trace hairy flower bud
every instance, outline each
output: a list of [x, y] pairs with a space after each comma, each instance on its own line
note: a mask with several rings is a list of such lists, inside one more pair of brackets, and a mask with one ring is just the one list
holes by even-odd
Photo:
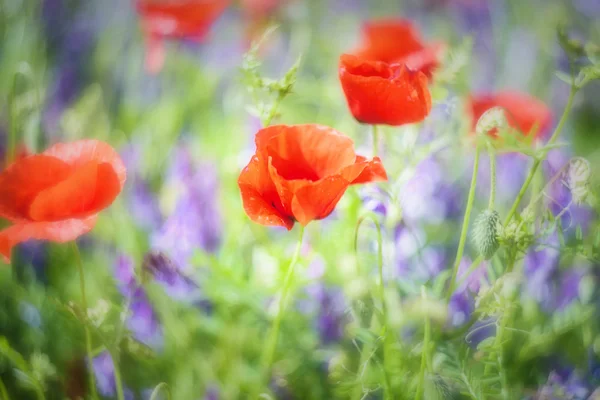
[[566, 182], [571, 192], [573, 204], [574, 203], [578, 205], [585, 203], [590, 193], [589, 187], [590, 185], [591, 170], [589, 162], [585, 159], [581, 157], [575, 157], [570, 160], [569, 167], [566, 175]]
[[504, 109], [500, 107], [492, 107], [481, 115], [477, 122], [476, 127], [476, 135], [487, 135], [490, 131], [501, 130], [508, 126], [508, 122], [505, 113]]
[[493, 210], [485, 210], [479, 215], [475, 221], [473, 231], [473, 242], [479, 253], [487, 260], [492, 257], [499, 247], [498, 233], [500, 228], [500, 221], [498, 213]]

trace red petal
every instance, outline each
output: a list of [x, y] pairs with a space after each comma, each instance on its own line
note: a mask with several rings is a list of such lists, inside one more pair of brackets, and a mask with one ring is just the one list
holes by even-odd
[[[539, 100], [524, 93], [512, 91], [506, 91], [493, 94], [485, 94], [472, 97], [469, 100], [469, 108], [473, 118], [473, 130], [479, 118], [489, 109], [497, 106], [503, 108], [508, 121], [511, 126], [520, 130], [526, 136], [531, 133], [532, 129], [537, 126], [535, 137], [541, 136], [548, 131], [552, 118], [552, 114], [548, 106]], [[494, 135], [494, 131], [489, 133]]]
[[80, 218], [91, 214], [95, 214], [112, 203], [120, 191], [120, 183], [111, 165], [107, 163], [98, 164], [94, 162], [90, 162], [79, 168], [70, 176], [59, 184], [40, 192], [31, 205], [29, 213], [32, 220], [37, 221], [56, 221], [69, 218]]
[[60, 143], [52, 146], [42, 154], [59, 158], [71, 166], [77, 168], [81, 167], [91, 161], [99, 163], [107, 163], [111, 165], [119, 181], [119, 185], [121, 190], [126, 180], [126, 168], [118, 153], [108, 144], [97, 140], [82, 140], [64, 144]]
[[267, 129], [267, 133], [259, 133], [257, 142], [272, 159], [272, 164], [283, 179], [288, 180], [294, 180], [298, 179], [314, 181], [336, 174], [343, 168], [354, 163], [355, 155], [352, 140], [329, 127], [312, 124], [288, 126], [280, 125]]
[[167, 37], [171, 37], [188, 38], [196, 40], [200, 40], [204, 38], [210, 26], [221, 14], [229, 4], [229, 0], [191, 0], [175, 2], [162, 2], [137, 0], [136, 6], [143, 19], [144, 28], [149, 33]]
[[357, 156], [355, 164], [345, 169], [341, 174], [352, 184], [357, 184], [381, 181], [387, 181], [387, 174], [379, 157], [375, 157], [371, 160], [366, 160], [366, 158], [362, 156]]
[[34, 155], [18, 160], [6, 169], [0, 175], [0, 216], [4, 217], [11, 220], [23, 220], [28, 218], [28, 213], [30, 205], [39, 192], [48, 188], [63, 180], [71, 173], [72, 169], [67, 163], [54, 157], [46, 155]]
[[365, 61], [349, 55], [342, 55], [340, 60], [339, 77], [350, 109], [354, 117], [361, 122], [371, 124], [383, 124], [395, 126], [421, 121], [429, 114], [431, 107], [431, 98], [428, 87], [428, 81], [426, 75], [418, 71], [412, 71], [401, 65], [388, 66], [389, 72], [385, 72], [385, 64]]
[[334, 209], [349, 185], [349, 182], [340, 175], [329, 177], [317, 182], [312, 182], [302, 187], [297, 190], [292, 201], [292, 208], [295, 219], [301, 224], [305, 225], [314, 220], [322, 219], [328, 216]]
[[241, 193], [244, 208], [246, 213], [251, 220], [262, 225], [273, 226], [285, 226], [288, 230], [292, 228], [294, 222], [292, 218], [283, 213], [283, 207], [276, 191], [275, 186], [271, 180], [266, 163], [261, 156], [255, 155], [241, 173], [238, 182]]
[[97, 215], [92, 215], [84, 219], [71, 219], [53, 222], [30, 222], [18, 223], [0, 231], [0, 254], [6, 263], [10, 261], [11, 249], [16, 245], [29, 239], [46, 240], [59, 243], [69, 242], [90, 231], [94, 226], [97, 219]]
[[383, 19], [368, 22], [363, 27], [363, 44], [360, 50], [356, 54], [363, 58], [371, 60], [382, 61], [388, 63], [394, 62], [409, 55], [414, 52], [422, 50], [424, 46], [417, 30], [409, 20], [401, 19]]

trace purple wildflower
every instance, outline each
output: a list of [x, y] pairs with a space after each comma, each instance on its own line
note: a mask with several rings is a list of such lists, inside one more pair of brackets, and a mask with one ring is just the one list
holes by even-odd
[[209, 252], [215, 252], [221, 243], [221, 219], [217, 196], [218, 189], [216, 172], [213, 166], [209, 165], [197, 167], [193, 164], [191, 156], [186, 148], [178, 148], [167, 177], [166, 187], [177, 192], [177, 197], [174, 211], [167, 219], [159, 231], [152, 236], [152, 247], [169, 255], [180, 268], [186, 270], [193, 252], [199, 248]]
[[205, 393], [204, 400], [219, 400], [220, 398], [218, 387], [214, 385], [211, 385], [206, 391]]
[[137, 225], [142, 228], [149, 231], [155, 231], [162, 224], [162, 217], [156, 196], [151, 190], [147, 182], [142, 176], [139, 165], [141, 164], [141, 157], [140, 144], [132, 144], [121, 151], [121, 155], [126, 166], [129, 176], [125, 189], [125, 197], [127, 201], [128, 211]]
[[344, 326], [347, 321], [345, 312], [346, 305], [343, 293], [340, 288], [329, 287], [319, 282], [307, 286], [305, 289], [307, 298], [298, 301], [298, 307], [301, 311], [314, 317], [314, 324], [322, 343], [325, 345], [332, 344], [339, 341], [343, 336], [344, 330]]
[[[114, 376], [114, 365], [110, 354], [108, 351], [104, 351], [94, 358], [92, 362], [96, 384], [99, 393], [103, 396], [113, 398], [116, 394], [116, 384]], [[129, 389], [124, 387], [124, 395], [126, 400], [134, 400], [134, 393]]]
[[423, 161], [418, 165], [414, 174], [402, 189], [400, 195], [400, 203], [402, 207], [404, 220], [409, 223], [422, 222], [434, 224], [439, 224], [448, 219], [452, 219], [460, 215], [463, 201], [462, 194], [457, 185], [448, 182], [445, 167], [432, 157]]
[[145, 272], [149, 272], [154, 278], [164, 289], [169, 296], [177, 300], [194, 301], [199, 299], [200, 294], [198, 285], [192, 280], [181, 273], [173, 262], [165, 255], [159, 252], [151, 252], [146, 255], [144, 259], [143, 266]]
[[586, 400], [591, 392], [587, 386], [575, 372], [570, 373], [566, 378], [555, 372], [551, 372], [549, 376], [546, 384], [539, 389], [533, 400]]
[[[586, 232], [594, 215], [593, 210], [585, 205], [572, 204], [572, 194], [562, 176], [550, 186], [546, 193], [549, 199], [547, 205], [554, 215], [562, 215], [561, 220], [562, 225], [565, 232], [574, 232], [576, 226], [581, 226], [582, 230]], [[550, 180], [564, 168], [570, 161], [568, 154], [559, 150], [554, 150], [548, 153], [547, 161], [544, 164], [544, 169], [547, 179]]]
[[130, 312], [127, 318], [127, 326], [134, 338], [150, 347], [157, 349], [161, 349], [163, 340], [162, 328], [151, 304], [147, 296], [142, 287], [139, 287], [135, 278], [134, 265], [131, 259], [125, 256], [120, 256], [117, 261], [115, 268], [115, 276], [117, 279], [119, 288], [123, 295], [130, 299]]

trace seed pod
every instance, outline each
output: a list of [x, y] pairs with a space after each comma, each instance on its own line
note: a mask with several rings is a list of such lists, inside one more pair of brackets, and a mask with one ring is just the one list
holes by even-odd
[[502, 130], [508, 126], [508, 122], [505, 113], [504, 109], [500, 107], [493, 107], [488, 110], [481, 115], [477, 122], [476, 127], [476, 135], [485, 135], [489, 133], [493, 133], [498, 130]]
[[492, 257], [499, 247], [498, 233], [500, 228], [500, 221], [498, 213], [493, 210], [485, 210], [475, 219], [473, 230], [473, 242], [478, 251], [484, 259], [488, 260]]
[[566, 181], [572, 195], [573, 204], [574, 203], [578, 205], [585, 203], [589, 194], [589, 186], [591, 174], [591, 170], [589, 162], [585, 159], [581, 157], [576, 157], [570, 160]]

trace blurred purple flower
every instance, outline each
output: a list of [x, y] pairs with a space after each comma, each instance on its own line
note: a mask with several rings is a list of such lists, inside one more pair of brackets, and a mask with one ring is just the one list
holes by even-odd
[[159, 252], [151, 252], [146, 255], [143, 262], [143, 267], [144, 271], [150, 273], [153, 277], [164, 289], [169, 296], [180, 301], [187, 301], [192, 302], [200, 299], [200, 291], [198, 285], [192, 280], [182, 274], [174, 263], [165, 255]]
[[[552, 296], [551, 281], [558, 269], [558, 264], [560, 256], [559, 251], [552, 247], [548, 247], [537, 251], [533, 249], [527, 253], [524, 258], [524, 264], [526, 280], [526, 294], [541, 305], [546, 309], [551, 309], [553, 300]], [[553, 237], [548, 244], [555, 247], [557, 239]]]
[[134, 338], [152, 348], [157, 349], [162, 348], [163, 340], [162, 327], [147, 296], [142, 287], [138, 286], [135, 278], [134, 265], [132, 260], [125, 256], [120, 256], [117, 260], [115, 267], [115, 276], [117, 280], [118, 286], [123, 295], [130, 300], [130, 308], [126, 323]]
[[140, 171], [141, 159], [141, 145], [138, 143], [125, 147], [121, 152], [121, 156], [127, 169], [129, 177], [126, 183], [124, 196], [126, 200], [129, 212], [136, 224], [143, 229], [153, 232], [162, 224], [162, 216], [159, 207], [156, 195], [151, 190], [148, 184], [143, 178]]
[[46, 102], [47, 106], [43, 119], [46, 132], [54, 133], [58, 131], [58, 123], [63, 112], [72, 102], [82, 89], [86, 76], [86, 65], [89, 59], [89, 55], [93, 49], [93, 34], [85, 17], [81, 17], [77, 8], [73, 9], [67, 5], [65, 1], [57, 0], [45, 0], [42, 5], [42, 21], [49, 47], [56, 56], [56, 66], [54, 72], [53, 86], [49, 91], [49, 98]]
[[[561, 223], [565, 233], [575, 233], [575, 226], [580, 226], [585, 234], [595, 216], [594, 212], [589, 206], [573, 204], [571, 192], [563, 178], [561, 177], [554, 182], [546, 192], [548, 199], [547, 205], [555, 216], [562, 212]], [[550, 180], [558, 173], [569, 163], [570, 159], [569, 155], [563, 151], [557, 150], [549, 151], [547, 159], [543, 165], [544, 171], [547, 179]]]
[[394, 277], [405, 280], [410, 280], [414, 282], [424, 282], [438, 274], [449, 266], [448, 254], [444, 248], [429, 244], [427, 244], [424, 232], [416, 230], [404, 226], [398, 229], [393, 251], [394, 255], [395, 271]]
[[403, 213], [403, 219], [409, 223], [424, 223], [439, 224], [449, 219], [456, 218], [462, 213], [463, 195], [460, 187], [448, 181], [445, 167], [431, 156], [419, 164], [411, 178], [401, 190], [399, 198]]
[[199, 248], [209, 252], [215, 252], [221, 243], [221, 216], [217, 198], [218, 190], [218, 179], [215, 168], [211, 165], [195, 166], [190, 154], [186, 148], [181, 147], [176, 150], [173, 161], [168, 173], [166, 186], [178, 191], [174, 212], [168, 217], [160, 230], [153, 235], [151, 240], [153, 249], [162, 251], [169, 255], [180, 268], [186, 271], [191, 256], [195, 250]]
[[345, 325], [348, 321], [346, 313], [346, 304], [342, 290], [339, 288], [327, 286], [321, 282], [309, 285], [305, 288], [306, 298], [302, 299], [298, 301], [298, 308], [304, 313], [314, 316], [314, 322], [315, 328], [323, 344], [328, 345], [339, 341], [343, 336]]
[[[104, 351], [94, 358], [92, 362], [96, 384], [99, 393], [103, 396], [112, 398], [116, 396], [116, 385], [114, 375], [114, 365], [110, 354], [108, 351]], [[126, 400], [134, 400], [134, 393], [129, 389], [124, 387], [124, 396]]]
[[566, 378], [555, 372], [551, 372], [549, 376], [546, 384], [539, 389], [533, 400], [586, 400], [591, 392], [587, 386], [575, 372], [570, 373]]
[[214, 385], [211, 385], [206, 391], [205, 393], [204, 400], [219, 400], [220, 398], [218, 387]]
[[14, 262], [21, 266], [28, 266], [32, 268], [35, 275], [36, 279], [42, 283], [47, 283], [46, 269], [48, 258], [48, 250], [46, 242], [35, 240], [30, 240], [20, 244], [16, 248]]
[[[481, 264], [479, 267], [466, 277], [465, 281], [460, 285], [450, 299], [448, 317], [448, 323], [452, 328], [460, 327], [470, 319], [475, 307], [475, 297], [478, 293], [482, 283], [487, 280], [487, 273], [485, 264]], [[463, 279], [471, 264], [472, 260], [465, 256], [460, 263], [458, 272], [459, 282]]]

